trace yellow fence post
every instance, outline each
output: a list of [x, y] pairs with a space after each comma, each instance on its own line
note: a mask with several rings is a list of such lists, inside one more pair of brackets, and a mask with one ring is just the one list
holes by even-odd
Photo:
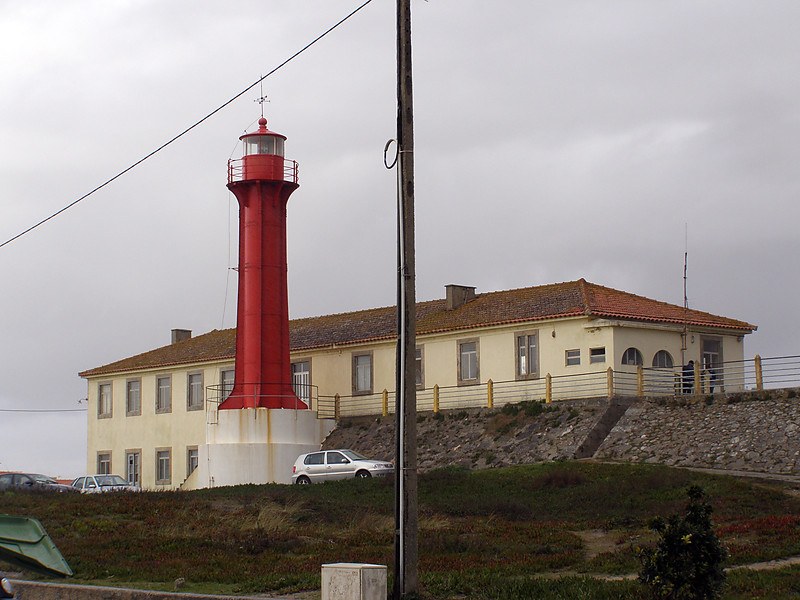
[[545, 399], [548, 404], [552, 402], [552, 377], [550, 373], [547, 373], [545, 380], [546, 382]]
[[755, 367], [756, 385], [756, 389], [759, 391], [763, 390], [763, 383], [762, 360], [760, 355], [755, 355], [754, 362]]
[[334, 397], [335, 402], [334, 409], [334, 416], [336, 421], [338, 421], [340, 417], [340, 396], [337, 392]]
[[388, 390], [384, 389], [382, 393], [382, 416], [386, 417], [388, 414]]
[[487, 406], [489, 409], [493, 408], [493, 382], [490, 378], [487, 382]]
[[436, 383], [433, 388], [433, 412], [438, 414], [439, 410], [439, 387]]
[[614, 376], [612, 367], [608, 367], [607, 372], [607, 398], [613, 398], [614, 394]]
[[644, 397], [644, 373], [643, 366], [639, 365], [637, 368], [637, 397]]
[[701, 378], [701, 371], [700, 362], [698, 361], [694, 363], [694, 382], [695, 380], [694, 393], [695, 395], [699, 395], [703, 393], [703, 382]]

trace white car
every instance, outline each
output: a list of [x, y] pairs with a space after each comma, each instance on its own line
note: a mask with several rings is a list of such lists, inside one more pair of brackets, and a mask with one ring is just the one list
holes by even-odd
[[98, 493], [116, 491], [139, 491], [139, 487], [130, 483], [119, 475], [99, 474], [76, 478], [71, 485], [83, 493]]
[[394, 474], [394, 465], [390, 462], [371, 460], [351, 450], [343, 449], [313, 452], [301, 455], [297, 458], [292, 470], [292, 482], [301, 485], [316, 482], [352, 478], [369, 478], [375, 476], [388, 476]]

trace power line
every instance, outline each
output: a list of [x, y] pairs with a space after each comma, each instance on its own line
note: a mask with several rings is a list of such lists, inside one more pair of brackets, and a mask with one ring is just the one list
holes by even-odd
[[85, 408], [80, 408], [78, 409], [0, 409], [0, 412], [9, 413], [52, 413], [75, 412], [85, 412], [89, 409]]
[[367, 0], [365, 2], [302, 48], [243, 90], [190, 126], [140, 159], [90, 191], [54, 213], [0, 244], [0, 248], [5, 246], [25, 235], [69, 209], [119, 178], [185, 135], [258, 85], [265, 79], [273, 74], [325, 37], [373, 1]]

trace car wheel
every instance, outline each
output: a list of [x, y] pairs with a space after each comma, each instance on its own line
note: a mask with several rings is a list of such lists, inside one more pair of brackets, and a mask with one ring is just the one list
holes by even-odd
[[297, 478], [296, 483], [298, 485], [307, 485], [311, 483], [309, 478], [306, 476], [301, 476]]
[[371, 478], [371, 474], [367, 471], [365, 470], [361, 470], [356, 473], [356, 478], [362, 479], [366, 479]]

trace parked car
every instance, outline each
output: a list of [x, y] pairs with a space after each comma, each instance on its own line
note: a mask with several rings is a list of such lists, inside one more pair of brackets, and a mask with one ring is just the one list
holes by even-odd
[[0, 572], [0, 598], [6, 599], [14, 597], [14, 590], [12, 585], [10, 581]]
[[72, 487], [83, 493], [98, 493], [116, 491], [139, 491], [139, 487], [130, 483], [120, 476], [107, 474], [97, 474], [77, 478], [71, 483]]
[[292, 481], [296, 484], [309, 484], [313, 482], [326, 481], [351, 478], [369, 478], [375, 476], [388, 476], [394, 474], [394, 465], [390, 462], [369, 459], [349, 449], [340, 449], [308, 453], [300, 455], [293, 466], [292, 475]]
[[33, 490], [51, 492], [71, 492], [75, 490], [69, 485], [59, 484], [56, 480], [51, 477], [39, 474], [29, 473], [5, 473], [0, 475], [0, 491], [4, 490], [13, 489]]

